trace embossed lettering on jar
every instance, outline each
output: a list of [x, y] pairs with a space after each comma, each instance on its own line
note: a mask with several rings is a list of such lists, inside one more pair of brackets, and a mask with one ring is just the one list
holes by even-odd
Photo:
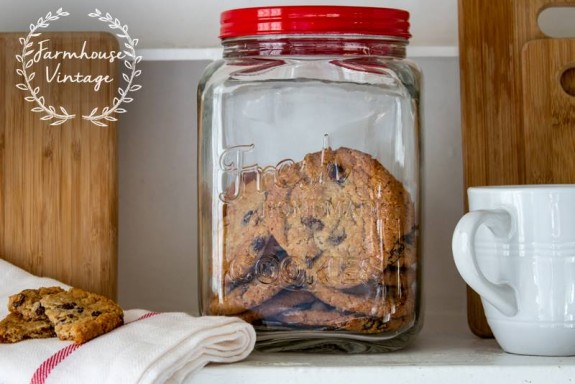
[[225, 56], [207, 67], [198, 89], [200, 302], [203, 315], [238, 316], [253, 324], [258, 334], [256, 349], [268, 351], [381, 352], [404, 348], [421, 329], [421, 266], [419, 250], [419, 105], [420, 71], [404, 56], [409, 37], [409, 14], [402, 10], [365, 7], [325, 6], [289, 6], [238, 9], [222, 13], [221, 35]]

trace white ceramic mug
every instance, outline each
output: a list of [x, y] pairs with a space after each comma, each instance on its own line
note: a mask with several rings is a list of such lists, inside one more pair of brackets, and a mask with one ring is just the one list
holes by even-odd
[[462, 277], [481, 297], [488, 323], [497, 341], [505, 351], [518, 354], [560, 356], [575, 355], [575, 185], [525, 185], [518, 186], [475, 187], [468, 190], [470, 212], [460, 220], [454, 232], [452, 246], [455, 262]]

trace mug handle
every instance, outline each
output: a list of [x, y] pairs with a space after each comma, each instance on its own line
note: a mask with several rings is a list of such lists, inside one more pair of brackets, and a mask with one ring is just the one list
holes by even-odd
[[502, 313], [508, 316], [512, 316], [516, 314], [518, 309], [515, 293], [512, 287], [506, 284], [495, 284], [489, 281], [481, 271], [477, 261], [475, 249], [475, 236], [478, 229], [481, 225], [486, 225], [496, 237], [508, 237], [511, 230], [511, 214], [504, 210], [477, 210], [469, 212], [462, 217], [458, 223], [455, 229], [452, 241], [452, 249], [455, 263], [460, 274], [470, 287]]

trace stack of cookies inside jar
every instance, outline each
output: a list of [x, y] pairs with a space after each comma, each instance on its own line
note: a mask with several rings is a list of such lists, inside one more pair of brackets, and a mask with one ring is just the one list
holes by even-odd
[[210, 314], [238, 316], [253, 324], [257, 330], [293, 331], [318, 330], [351, 335], [385, 335], [396, 334], [410, 328], [416, 322], [417, 280], [416, 224], [414, 203], [405, 186], [372, 156], [359, 150], [343, 147], [335, 149], [327, 147], [317, 152], [307, 154], [301, 161], [287, 161], [265, 169], [258, 168], [238, 175], [221, 196], [223, 206], [219, 236], [222, 249], [212, 263], [212, 296], [206, 305]]

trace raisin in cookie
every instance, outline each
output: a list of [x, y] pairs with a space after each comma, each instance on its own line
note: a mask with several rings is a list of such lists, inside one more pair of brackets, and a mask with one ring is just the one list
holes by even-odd
[[40, 301], [45, 296], [65, 291], [59, 287], [43, 287], [38, 289], [26, 289], [19, 293], [9, 297], [8, 306], [8, 310], [13, 313], [18, 314], [25, 320], [38, 320], [47, 319], [44, 313], [44, 307], [41, 306]]
[[9, 313], [0, 323], [0, 343], [15, 343], [27, 339], [48, 338], [56, 336], [53, 325], [46, 319], [36, 320], [27, 320], [18, 314], [14, 313]]
[[55, 333], [62, 340], [70, 340], [76, 343], [83, 343], [96, 337], [112, 330], [123, 324], [123, 310], [113, 301], [105, 297], [76, 288], [72, 288], [68, 291], [62, 292], [45, 296], [40, 301], [41, 306], [45, 308], [45, 314], [49, 320], [54, 326]]

